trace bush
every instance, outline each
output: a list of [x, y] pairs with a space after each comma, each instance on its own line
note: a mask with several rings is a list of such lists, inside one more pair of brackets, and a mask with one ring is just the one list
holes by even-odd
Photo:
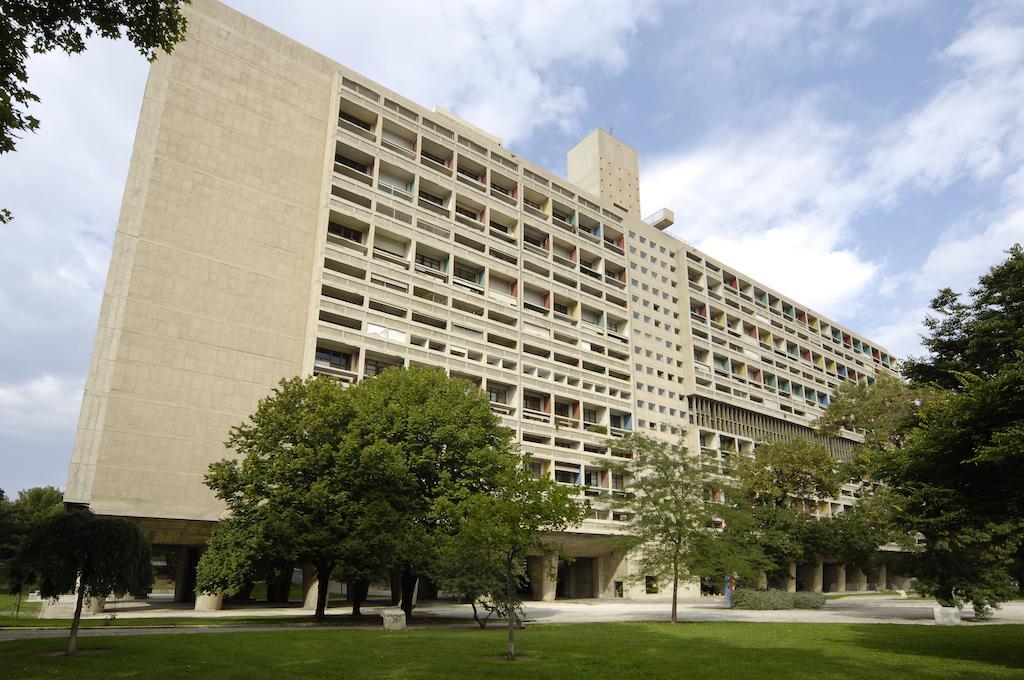
[[777, 590], [770, 590], [764, 591], [744, 589], [737, 589], [732, 595], [732, 607], [737, 609], [754, 610], [780, 610], [793, 608], [791, 593]]
[[737, 609], [752, 610], [816, 609], [822, 608], [826, 600], [822, 593], [802, 592], [793, 593], [777, 590], [763, 590], [737, 589], [732, 595], [732, 607]]
[[793, 602], [793, 608], [798, 609], [819, 609], [824, 606], [826, 598], [823, 593], [807, 592], [797, 592], [788, 594], [792, 596]]

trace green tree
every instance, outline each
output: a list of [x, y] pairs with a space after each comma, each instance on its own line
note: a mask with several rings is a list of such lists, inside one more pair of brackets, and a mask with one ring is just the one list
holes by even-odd
[[263, 399], [247, 421], [233, 428], [226, 443], [239, 457], [212, 463], [205, 481], [226, 504], [231, 515], [217, 525], [197, 572], [197, 590], [235, 594], [258, 576], [307, 563], [316, 567], [319, 584], [315, 618], [324, 619], [331, 572], [340, 567], [371, 571], [382, 571], [391, 550], [390, 539], [399, 527], [399, 510], [404, 490], [412, 485], [399, 450], [385, 442], [364, 442], [351, 436], [351, 425], [357, 414], [352, 405], [352, 392], [331, 379], [324, 377], [284, 379], [268, 398]]
[[23, 582], [33, 581], [39, 584], [40, 596], [56, 600], [61, 594], [78, 593], [67, 649], [68, 656], [75, 654], [83, 602], [86, 597], [122, 596], [127, 593], [145, 592], [152, 585], [153, 577], [150, 543], [140, 528], [130, 521], [122, 518], [96, 516], [87, 511], [76, 510], [49, 516], [37, 525], [19, 553], [14, 570], [17, 578]]
[[927, 356], [907, 360], [903, 365], [903, 373], [914, 385], [933, 384], [952, 390], [962, 390], [961, 374], [968, 373], [980, 378], [993, 377], [1004, 364], [1016, 362], [1017, 352], [1024, 351], [1024, 248], [1016, 244], [1007, 251], [1008, 258], [980, 277], [978, 286], [970, 290], [967, 300], [950, 288], [942, 289], [930, 303], [934, 314], [925, 318], [926, 333], [921, 340], [928, 352]]
[[525, 576], [524, 567], [527, 556], [551, 552], [553, 547], [546, 542], [544, 533], [561, 531], [582, 521], [589, 512], [589, 505], [576, 503], [570, 491], [548, 478], [533, 478], [528, 471], [526, 456], [511, 455], [509, 464], [496, 480], [495, 488], [489, 492], [472, 494], [456, 504], [447, 515], [458, 518], [458, 530], [441, 543], [435, 579], [444, 589], [465, 593], [472, 599], [489, 594], [498, 614], [507, 618], [508, 659], [515, 659], [515, 625], [521, 618], [521, 603], [517, 591]]
[[698, 577], [703, 558], [698, 549], [712, 530], [713, 515], [704, 500], [705, 489], [709, 483], [698, 458], [689, 455], [685, 447], [652, 439], [642, 435], [631, 435], [619, 445], [632, 455], [619, 469], [629, 480], [629, 492], [617, 499], [617, 509], [629, 515], [629, 542], [638, 555], [637, 569], [640, 577], [652, 576], [662, 583], [671, 582], [672, 596], [671, 621], [676, 623], [679, 580]]
[[789, 562], [798, 562], [815, 554], [820, 548], [817, 537], [822, 530], [815, 525], [817, 521], [807, 510], [814, 508], [819, 499], [837, 496], [845, 476], [842, 467], [822, 445], [802, 438], [758, 444], [751, 457], [742, 459], [735, 467], [734, 474], [738, 509], [746, 502], [750, 516], [749, 524], [735, 534], [727, 528], [725, 533], [733, 535], [733, 542], [746, 545], [746, 549], [759, 552], [763, 557], [763, 570], [771, 576], [789, 578], [788, 568]]
[[924, 551], [915, 566], [922, 590], [933, 594], [944, 604], [971, 600], [977, 613], [984, 616], [994, 604], [1010, 597], [1010, 570], [1024, 530], [1024, 359], [1003, 366], [989, 379], [965, 379], [960, 391], [929, 403], [923, 411], [921, 425], [912, 432], [905, 447], [893, 456], [886, 480], [901, 497], [901, 522], [924, 536]]
[[0, 489], [0, 559], [10, 559], [17, 553], [21, 544], [39, 523], [47, 518], [63, 511], [63, 493], [53, 486], [31, 488], [19, 491], [16, 499], [8, 500]]
[[1024, 510], [1021, 485], [1024, 480], [1024, 322], [1024, 253], [1019, 245], [1010, 249], [1008, 258], [982, 276], [966, 302], [950, 290], [941, 291], [932, 306], [939, 316], [927, 319], [924, 343], [930, 354], [907, 363], [903, 370], [910, 384], [880, 378], [875, 389], [848, 388], [831, 405], [822, 422], [831, 427], [842, 426], [865, 431], [865, 445], [858, 460], [868, 475], [886, 485], [890, 516], [903, 537], [921, 535], [923, 544], [907, 560], [923, 592], [932, 593], [943, 605], [972, 601], [978, 615], [986, 615], [995, 604], [1008, 596], [1015, 550], [1018, 560], [1024, 551], [1020, 539]]
[[749, 498], [753, 504], [781, 507], [792, 507], [796, 504], [815, 502], [818, 498], [837, 497], [844, 478], [838, 461], [834, 459], [824, 446], [802, 438], [797, 438], [788, 441], [763, 443], [755, 448], [753, 456], [741, 460], [735, 467], [735, 474], [740, 492]]
[[452, 519], [445, 513], [474, 493], [487, 493], [495, 490], [512, 453], [512, 433], [491, 410], [486, 394], [465, 380], [450, 378], [437, 368], [412, 367], [407, 369], [392, 368], [349, 389], [354, 413], [346, 431], [347, 440], [352, 449], [365, 451], [386, 450], [398, 459], [404, 476], [403, 484], [394, 486], [396, 507], [401, 509], [402, 525], [395, 534], [394, 567], [401, 572], [402, 606], [408, 618], [412, 616], [412, 598], [419, 575], [430, 573], [442, 538], [452, 525]]
[[[85, 50], [87, 39], [95, 35], [112, 39], [127, 37], [147, 60], [153, 61], [161, 50], [169, 54], [186, 33], [186, 21], [181, 9], [189, 0], [94, 0], [74, 2], [48, 2], [36, 0], [5, 0], [0, 3], [0, 153], [13, 152], [19, 135], [39, 129], [39, 120], [28, 112], [28, 107], [40, 98], [28, 88], [27, 62], [31, 54], [42, 54], [57, 49], [74, 55]], [[8, 210], [0, 208], [0, 224], [12, 218]]]

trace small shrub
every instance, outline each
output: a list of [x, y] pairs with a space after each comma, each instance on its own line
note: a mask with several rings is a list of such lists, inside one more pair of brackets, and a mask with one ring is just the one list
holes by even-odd
[[823, 607], [825, 603], [825, 597], [823, 593], [807, 592], [797, 592], [788, 594], [792, 596], [793, 608], [798, 609], [819, 609]]
[[745, 589], [737, 589], [732, 596], [732, 607], [737, 609], [752, 610], [780, 610], [793, 608], [791, 594], [777, 590], [770, 590], [764, 591]]
[[822, 608], [826, 600], [822, 593], [802, 592], [796, 592], [792, 593], [778, 590], [769, 590], [765, 591], [745, 589], [738, 589], [733, 593], [732, 602], [732, 607], [737, 609], [752, 610], [818, 609]]

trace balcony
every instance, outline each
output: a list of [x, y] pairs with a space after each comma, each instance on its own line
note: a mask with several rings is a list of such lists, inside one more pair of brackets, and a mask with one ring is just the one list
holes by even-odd
[[444, 207], [445, 199], [421, 190], [419, 194], [418, 206], [436, 214], [449, 218], [451, 214], [449, 210]]
[[518, 203], [511, 189], [492, 182], [490, 186], [490, 195], [506, 203], [511, 206], [516, 206]]
[[400, 199], [411, 203], [413, 199], [412, 194], [404, 188], [378, 180], [378, 189], [382, 192], [396, 197]]
[[371, 129], [371, 125], [354, 117], [343, 114], [338, 120], [338, 125], [346, 131], [372, 142], [376, 142], [376, 136]]
[[549, 423], [551, 422], [551, 415], [545, 412], [524, 407], [522, 410], [522, 419], [536, 422]]
[[401, 266], [406, 269], [409, 269], [410, 263], [402, 256], [379, 247], [375, 246], [373, 250], [373, 258]]
[[530, 214], [547, 222], [548, 216], [543, 210], [541, 204], [531, 201], [525, 198], [523, 200], [523, 210], [529, 214]]
[[450, 177], [452, 174], [452, 169], [447, 164], [449, 161], [424, 149], [421, 152], [420, 163], [429, 168]]
[[334, 166], [334, 172], [372, 187], [373, 179], [369, 172], [369, 167], [367, 166], [343, 157], [337, 157]]

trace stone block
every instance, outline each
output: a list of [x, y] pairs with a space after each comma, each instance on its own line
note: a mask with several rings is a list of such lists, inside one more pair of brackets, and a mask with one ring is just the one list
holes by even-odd
[[401, 608], [395, 607], [386, 607], [380, 610], [380, 615], [382, 618], [384, 630], [404, 630], [406, 626], [405, 612]]

